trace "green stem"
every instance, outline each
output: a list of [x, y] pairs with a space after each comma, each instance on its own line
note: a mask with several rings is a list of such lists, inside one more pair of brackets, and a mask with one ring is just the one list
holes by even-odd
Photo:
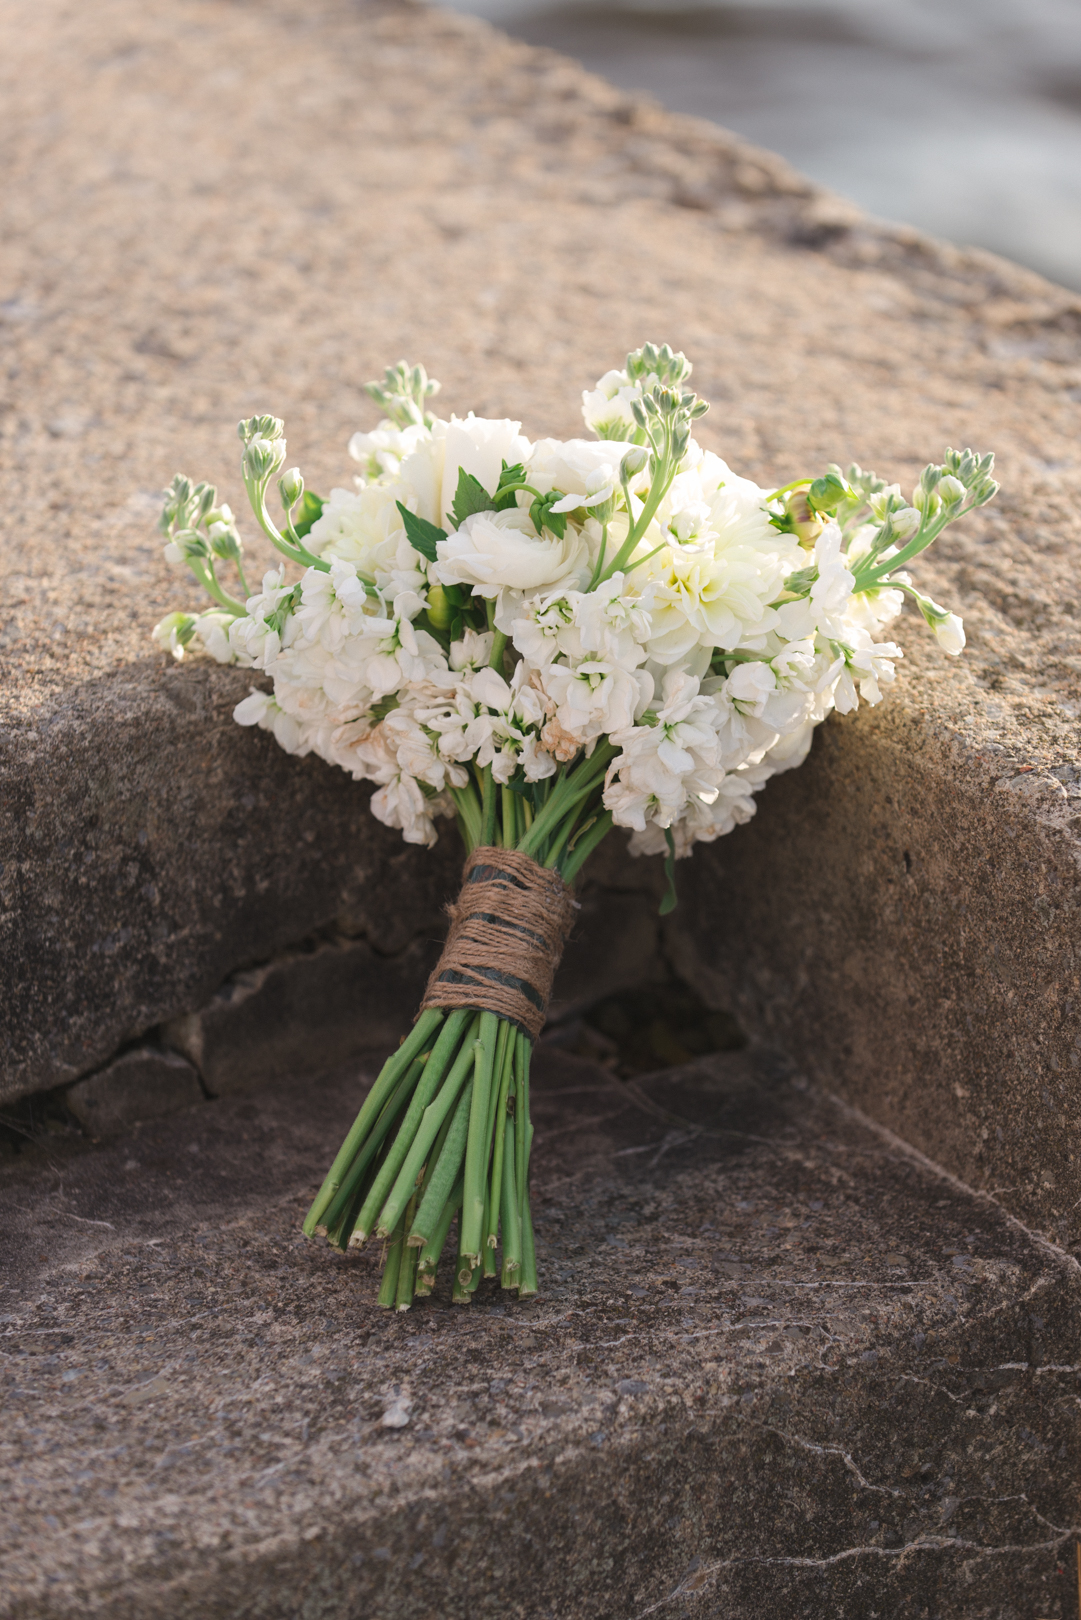
[[483, 769], [483, 781], [482, 834], [481, 843], [487, 847], [494, 846], [498, 797], [492, 773], [492, 768], [490, 764]]
[[462, 1218], [461, 1251], [475, 1268], [481, 1261], [484, 1209], [484, 1195], [490, 1140], [485, 1134], [488, 1121], [489, 1102], [499, 1022], [496, 1014], [484, 1010], [481, 1016], [481, 1035], [475, 1044], [476, 1056], [469, 1130], [466, 1153]]
[[361, 1146], [353, 1163], [343, 1178], [342, 1183], [316, 1229], [317, 1235], [338, 1226], [359, 1189], [371, 1163], [412, 1092], [423, 1068], [423, 1058], [416, 1058], [384, 1106]]
[[450, 1129], [412, 1225], [409, 1235], [410, 1245], [423, 1247], [431, 1240], [451, 1188], [459, 1178], [466, 1147], [470, 1119], [473, 1082], [471, 1077], [467, 1082], [456, 1107]]
[[311, 1237], [320, 1218], [331, 1202], [352, 1162], [367, 1131], [402, 1075], [443, 1021], [443, 1009], [431, 1008], [422, 1012], [412, 1030], [395, 1053], [387, 1059], [342, 1145], [306, 1218], [303, 1227], [304, 1234]]
[[449, 1234], [450, 1227], [461, 1205], [463, 1193], [463, 1179], [459, 1177], [449, 1197], [446, 1201], [441, 1214], [429, 1240], [420, 1249], [417, 1262], [418, 1273], [435, 1273]]
[[421, 1075], [403, 1121], [358, 1216], [355, 1233], [358, 1242], [363, 1243], [369, 1234], [406, 1157], [424, 1113], [457, 1048], [463, 1027], [472, 1015], [469, 1009], [455, 1009], [448, 1017]]
[[[515, 1028], [508, 1039], [500, 1076], [494, 1118], [494, 1133], [491, 1180], [491, 1191], [485, 1237], [485, 1253], [495, 1252], [501, 1204], [501, 1186], [503, 1171], [503, 1143], [506, 1132], [507, 1112], [507, 1101], [515, 1068], [519, 1033]], [[510, 1029], [505, 1023], [503, 1028]]]
[[502, 1252], [503, 1256], [502, 1277], [502, 1287], [516, 1287], [522, 1259], [522, 1232], [520, 1200], [518, 1194], [515, 1160], [516, 1132], [505, 1137], [503, 1147], [504, 1160], [501, 1193]]
[[570, 887], [581, 867], [610, 830], [613, 823], [612, 812], [605, 811], [599, 816], [594, 826], [585, 831], [576, 842], [564, 861], [560, 869], [565, 883]]
[[[474, 1016], [446, 1081], [425, 1108], [415, 1135], [384, 1205], [379, 1213], [376, 1235], [384, 1236], [395, 1228], [402, 1209], [414, 1191], [420, 1171], [426, 1162], [428, 1152], [455, 1102], [472, 1065], [471, 1035], [480, 1019]], [[434, 1051], [430, 1063], [435, 1061], [436, 1055]]]
[[542, 810], [537, 814], [529, 831], [518, 846], [523, 853], [532, 854], [551, 833], [556, 825], [565, 819], [568, 811], [588, 795], [617, 751], [606, 739], [599, 744], [591, 758], [581, 760], [574, 770], [564, 776], [551, 794]]
[[388, 1249], [378, 1296], [378, 1304], [385, 1308], [392, 1308], [396, 1303], [398, 1279], [401, 1263], [405, 1230], [404, 1219], [399, 1228], [392, 1237]]
[[396, 1307], [398, 1311], [409, 1309], [413, 1299], [417, 1260], [417, 1250], [404, 1244], [404, 1235], [408, 1230], [415, 1212], [416, 1200], [414, 1196], [409, 1202], [402, 1220], [402, 1235], [399, 1239], [400, 1246], [399, 1270], [395, 1298]]

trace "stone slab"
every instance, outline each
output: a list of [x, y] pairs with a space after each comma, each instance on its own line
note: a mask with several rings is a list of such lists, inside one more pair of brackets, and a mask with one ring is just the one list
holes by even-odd
[[[808, 1620], [1065, 1617], [1075, 1599], [1081, 1279], [1075, 1262], [757, 1049], [622, 1083], [597, 1065], [551, 1050], [538, 1061], [535, 1187], [543, 1290], [531, 1304], [483, 1287], [471, 1308], [451, 1307], [448, 1278], [408, 1314], [376, 1308], [377, 1254], [339, 1255], [300, 1236], [303, 1209], [360, 1098], [356, 1074], [271, 1082], [255, 1097], [225, 1097], [95, 1150], [62, 1142], [27, 1153], [0, 1192], [4, 1254], [0, 1338], [6, 1416], [0, 1440], [5, 1620], [291, 1618], [463, 1619], [484, 1612], [530, 1620], [633, 1620], [660, 1611], [751, 1620], [766, 1604]], [[409, 1412], [404, 1427], [383, 1424], [390, 1407]]]
[[155, 1119], [202, 1103], [204, 1095], [195, 1067], [176, 1052], [158, 1047], [142, 1046], [126, 1053], [102, 1070], [67, 1089], [63, 1100], [94, 1141], [128, 1129], [135, 1123]]

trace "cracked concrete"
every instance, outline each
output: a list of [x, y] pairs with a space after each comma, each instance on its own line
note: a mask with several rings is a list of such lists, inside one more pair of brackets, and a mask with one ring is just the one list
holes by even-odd
[[1081, 1388], [1081, 1275], [1074, 1261], [826, 1096], [767, 1051], [724, 1055], [629, 1082], [547, 1044], [538, 1065], [535, 1196], [542, 1261], [541, 1298], [523, 1306], [491, 1289], [467, 1309], [450, 1307], [448, 1278], [408, 1314], [375, 1307], [376, 1254], [338, 1255], [299, 1236], [303, 1208], [361, 1093], [353, 1072], [310, 1086], [280, 1078], [253, 1095], [227, 1097], [93, 1151], [76, 1143], [35, 1150], [1, 1194], [8, 1283], [0, 1295], [0, 1353], [9, 1419], [0, 1448], [0, 1487], [6, 1504], [4, 1620], [287, 1617], [376, 1613], [384, 1620], [493, 1613], [531, 1620], [628, 1620], [658, 1612], [750, 1620], [767, 1601], [804, 1619], [1015, 1619], [1071, 1615]]

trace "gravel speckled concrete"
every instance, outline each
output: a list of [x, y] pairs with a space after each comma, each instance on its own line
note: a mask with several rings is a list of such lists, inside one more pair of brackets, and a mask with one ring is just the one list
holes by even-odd
[[[324, 1162], [359, 1099], [355, 1075], [333, 1077], [316, 1094], [281, 1080], [247, 1101], [229, 1097], [95, 1151], [58, 1145], [48, 1164], [28, 1162], [1, 1199], [10, 1266], [0, 1304], [6, 1419], [0, 1445], [5, 1581], [0, 1614], [20, 1620], [331, 1616], [627, 1620], [660, 1610], [744, 1620], [770, 1602], [801, 1619], [1002, 1620], [1072, 1614], [1081, 1290], [1076, 1264], [958, 1185], [937, 1175], [767, 1054], [725, 1055], [629, 1084], [549, 1047], [537, 1090], [536, 1198], [543, 1292], [529, 1305], [485, 1289], [470, 1308], [450, 1307], [448, 1279], [407, 1315], [375, 1307], [376, 1255], [339, 1256], [300, 1237], [299, 1220]], [[392, 1430], [383, 1414], [404, 1399], [410, 1421]]]

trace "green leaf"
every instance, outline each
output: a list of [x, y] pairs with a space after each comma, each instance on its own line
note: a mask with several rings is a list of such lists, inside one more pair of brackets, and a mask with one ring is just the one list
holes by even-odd
[[411, 512], [399, 500], [396, 504], [402, 517], [408, 539], [411, 545], [430, 562], [434, 562], [437, 556], [436, 547], [438, 542], [447, 538], [446, 531]]
[[520, 462], [509, 467], [504, 459], [494, 499], [495, 510], [503, 510], [513, 508], [516, 504], [517, 491], [515, 486], [525, 482], [525, 467]]
[[306, 489], [298, 505], [294, 510], [296, 514], [293, 521], [294, 530], [300, 539], [308, 535], [315, 522], [319, 519], [326, 503], [324, 498]]
[[480, 482], [463, 468], [459, 468], [459, 479], [451, 510], [456, 523], [460, 527], [466, 518], [476, 513], [496, 509], [495, 502]]
[[546, 527], [558, 538], [564, 538], [568, 519], [565, 513], [553, 513], [550, 508], [564, 498], [564, 493], [558, 490], [552, 490], [542, 497], [534, 500], [530, 508], [530, 517], [539, 534]]
[[678, 902], [675, 884], [675, 846], [673, 834], [670, 828], [665, 828], [665, 835], [668, 851], [664, 861], [664, 871], [668, 886], [667, 892], [662, 899], [659, 908], [659, 915], [664, 916], [672, 912], [676, 907]]

